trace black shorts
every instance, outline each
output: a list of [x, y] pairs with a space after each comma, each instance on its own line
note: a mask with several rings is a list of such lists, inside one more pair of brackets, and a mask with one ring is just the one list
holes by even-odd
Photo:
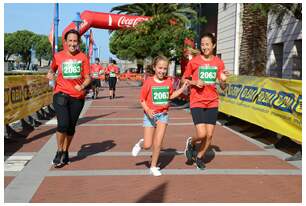
[[111, 90], [115, 90], [116, 88], [117, 78], [115, 77], [109, 77], [109, 89]]
[[218, 114], [218, 108], [190, 108], [191, 112], [194, 124], [194, 125], [201, 124], [211, 124], [216, 125], [217, 118]]
[[54, 94], [53, 99], [53, 106], [54, 106], [57, 118], [57, 131], [62, 133], [66, 133], [67, 135], [72, 136], [74, 135], [77, 122], [84, 105], [84, 99], [77, 99], [61, 92], [59, 93]]
[[91, 84], [93, 87], [101, 87], [101, 84], [99, 79], [92, 79]]

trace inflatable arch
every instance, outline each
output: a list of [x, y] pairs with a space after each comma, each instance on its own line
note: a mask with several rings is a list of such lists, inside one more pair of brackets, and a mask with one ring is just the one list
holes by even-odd
[[[92, 27], [95, 28], [114, 30], [132, 27], [136, 26], [138, 23], [149, 20], [152, 17], [144, 16], [136, 16], [117, 14], [110, 13], [96, 12], [85, 10], [80, 14], [80, 18], [81, 18], [83, 22], [79, 25], [79, 31], [82, 36], [88, 30]], [[77, 29], [77, 26], [72, 21], [64, 30], [62, 33], [62, 39], [64, 42], [64, 37], [66, 32], [72, 29]], [[186, 65], [188, 61], [189, 60], [182, 56], [181, 61], [181, 69], [183, 73]], [[196, 48], [195, 47], [193, 40], [187, 39], [185, 39], [184, 44], [192, 48]], [[188, 50], [184, 51], [184, 56], [190, 55], [189, 54]], [[63, 44], [65, 50], [66, 49], [67, 49], [65, 44]]]
[[[85, 10], [80, 14], [80, 18], [81, 18], [83, 22], [79, 25], [79, 31], [82, 36], [87, 30], [89, 30], [91, 27], [96, 28], [114, 30], [136, 26], [138, 23], [149, 20], [150, 18], [151, 17], [141, 16], [134, 16], [115, 14], [110, 13], [96, 12]], [[64, 30], [62, 34], [62, 40], [65, 40], [63, 39], [64, 37], [66, 32], [72, 29], [77, 29], [77, 27], [72, 21]]]

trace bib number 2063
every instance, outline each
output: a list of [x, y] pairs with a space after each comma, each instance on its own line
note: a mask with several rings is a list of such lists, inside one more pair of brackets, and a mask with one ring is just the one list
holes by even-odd
[[168, 104], [169, 96], [169, 87], [167, 86], [163, 86], [159, 87], [152, 87], [152, 99], [154, 104], [162, 105], [163, 104]]

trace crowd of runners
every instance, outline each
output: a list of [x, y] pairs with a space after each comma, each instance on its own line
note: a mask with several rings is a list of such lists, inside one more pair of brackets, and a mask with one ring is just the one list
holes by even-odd
[[[169, 101], [179, 96], [185, 90], [190, 88], [190, 109], [195, 128], [195, 135], [186, 139], [185, 155], [189, 163], [194, 163], [198, 169], [205, 170], [205, 165], [203, 159], [206, 152], [211, 142], [217, 119], [219, 99], [216, 87], [217, 80], [223, 90], [225, 87], [225, 82], [229, 74], [224, 68], [224, 64], [221, 59], [214, 55], [214, 51], [216, 44], [216, 38], [210, 33], [206, 33], [201, 37], [200, 54], [192, 58], [189, 62], [183, 75], [180, 88], [175, 90], [171, 78], [167, 77], [169, 61], [166, 57], [161, 55], [154, 58], [151, 65], [152, 71], [147, 71], [153, 75], [145, 79], [139, 95], [139, 103], [143, 109], [143, 122], [144, 134], [135, 145], [131, 145], [132, 155], [137, 156], [142, 149], [147, 150], [152, 148], [150, 172], [153, 176], [159, 176], [162, 174], [158, 165], [159, 156], [168, 123], [168, 119]], [[65, 35], [64, 42], [68, 49], [55, 54], [52, 61], [51, 68], [47, 75], [47, 79], [55, 80], [53, 103], [56, 112], [57, 120], [57, 150], [53, 161], [54, 167], [60, 167], [69, 163], [69, 147], [75, 133], [75, 127], [84, 105], [86, 94], [90, 88], [92, 91], [92, 99], [97, 99], [99, 89], [103, 83], [109, 83], [109, 99], [115, 99], [116, 84], [119, 74], [119, 68], [114, 60], [105, 68], [100, 64], [99, 58], [96, 58], [94, 64], [90, 65], [88, 57], [78, 49], [81, 37], [78, 31], [74, 30], [70, 30]], [[102, 81], [102, 76], [105, 76], [105, 81]]]

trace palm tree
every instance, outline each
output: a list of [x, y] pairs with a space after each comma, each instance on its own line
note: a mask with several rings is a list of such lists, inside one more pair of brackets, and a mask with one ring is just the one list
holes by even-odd
[[244, 75], [254, 75], [259, 76], [264, 75], [267, 60], [266, 55], [267, 43], [266, 39], [267, 39], [266, 33], [267, 29], [267, 16], [260, 15], [260, 11], [256, 10], [256, 11], [252, 10], [252, 4], [243, 4], [243, 10], [242, 25], [243, 31], [241, 39], [240, 53], [239, 60], [239, 74]]
[[[196, 20], [197, 18], [197, 12], [191, 8], [189, 4], [177, 4], [173, 3], [169, 4], [165, 3], [137, 3], [133, 4], [127, 4], [111, 8], [111, 12], [116, 12], [119, 14], [135, 15], [142, 16], [148, 16], [153, 17], [151, 23], [146, 23], [146, 28], [142, 27], [142, 28], [138, 26], [138, 29], [143, 30], [152, 30], [153, 27], [157, 29], [160, 28], [162, 31], [163, 26], [162, 25], [166, 26], [166, 24], [174, 24], [183, 28], [187, 28], [191, 25], [191, 21]], [[112, 35], [112, 42], [114, 42], [122, 35], [123, 31], [115, 31]], [[140, 56], [136, 57], [138, 62], [143, 62], [144, 54], [151, 55], [146, 52], [142, 52]], [[156, 42], [156, 44], [152, 45], [152, 51], [156, 50], [160, 47], [165, 47], [165, 44], [161, 45]], [[128, 52], [127, 54], [125, 50], [118, 50], [119, 53], [121, 53], [121, 56], [129, 56], [131, 53]], [[137, 40], [138, 43], [141, 43], [141, 40]], [[181, 32], [180, 36], [184, 36]], [[162, 38], [167, 39], [168, 36]], [[132, 38], [129, 42], [133, 42]], [[127, 35], [123, 35], [126, 37], [127, 39]], [[141, 65], [136, 65], [139, 67]]]
[[276, 4], [267, 3], [263, 4], [243, 4], [243, 8], [242, 25], [243, 30], [241, 42], [239, 62], [239, 74], [243, 75], [247, 75], [264, 76], [265, 75], [267, 56], [266, 58], [267, 44], [267, 29], [268, 13], [270, 12], [277, 15], [277, 23], [280, 24], [285, 14], [288, 13], [292, 14], [296, 19], [301, 20], [302, 16], [301, 9], [301, 4], [288, 4], [290, 3]]
[[191, 21], [190, 19], [194, 19], [197, 18], [197, 14], [195, 10], [191, 8], [189, 4], [179, 4], [173, 3], [169, 4], [165, 3], [137, 3], [133, 4], [127, 4], [111, 8], [111, 12], [115, 11], [119, 14], [139, 15], [140, 16], [149, 16], [157, 18], [160, 16], [166, 16], [170, 17], [178, 22], [183, 24], [186, 26], [190, 25]]

